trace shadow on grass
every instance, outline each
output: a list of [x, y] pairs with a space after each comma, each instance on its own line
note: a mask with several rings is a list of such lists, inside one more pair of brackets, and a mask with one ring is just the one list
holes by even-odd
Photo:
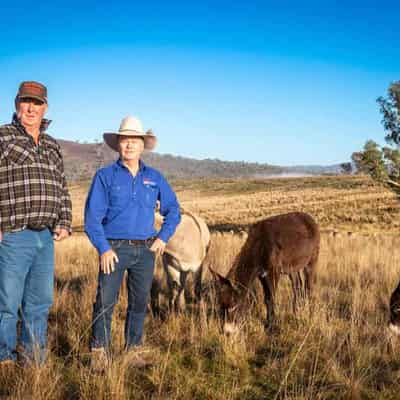
[[83, 289], [88, 283], [88, 277], [85, 275], [70, 278], [55, 277], [55, 288], [58, 292], [59, 291], [69, 290], [76, 294], [81, 295], [82, 295], [83, 291]]

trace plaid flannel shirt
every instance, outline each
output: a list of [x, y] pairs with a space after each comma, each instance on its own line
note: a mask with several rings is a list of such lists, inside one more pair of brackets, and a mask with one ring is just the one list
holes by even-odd
[[51, 121], [43, 120], [38, 145], [36, 145], [33, 139], [26, 131], [14, 113], [12, 124], [0, 126], [0, 230], [4, 232], [16, 231], [27, 228], [36, 229], [43, 229], [48, 227], [52, 230], [63, 228], [71, 232], [72, 212], [71, 200], [67, 188], [60, 145], [50, 136], [43, 132]]

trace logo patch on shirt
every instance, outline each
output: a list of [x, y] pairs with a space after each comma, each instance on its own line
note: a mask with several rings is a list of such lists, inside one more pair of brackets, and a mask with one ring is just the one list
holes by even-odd
[[156, 182], [153, 181], [147, 178], [144, 178], [143, 183], [146, 186], [155, 187], [157, 186]]

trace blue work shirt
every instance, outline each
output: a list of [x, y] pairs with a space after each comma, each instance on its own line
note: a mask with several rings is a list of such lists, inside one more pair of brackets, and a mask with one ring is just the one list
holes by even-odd
[[[156, 170], [147, 166], [140, 160], [139, 169], [136, 176], [132, 175], [120, 159], [114, 163], [97, 171], [94, 177], [85, 205], [85, 231], [92, 243], [96, 248], [100, 255], [112, 248], [107, 239], [125, 239], [144, 240], [156, 236], [166, 243], [173, 234], [180, 221], [180, 207], [174, 192], [162, 174]], [[157, 200], [160, 200], [160, 214], [165, 218], [159, 233], [154, 229], [154, 216]]]

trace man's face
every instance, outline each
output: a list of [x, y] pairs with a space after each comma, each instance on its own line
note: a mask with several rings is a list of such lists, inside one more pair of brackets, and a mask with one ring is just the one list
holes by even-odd
[[144, 150], [144, 141], [141, 137], [133, 136], [119, 136], [119, 151], [121, 159], [125, 161], [139, 160]]
[[27, 128], [39, 128], [43, 118], [48, 108], [47, 104], [40, 101], [36, 99], [30, 98], [24, 98], [17, 101], [17, 116], [23, 126]]

